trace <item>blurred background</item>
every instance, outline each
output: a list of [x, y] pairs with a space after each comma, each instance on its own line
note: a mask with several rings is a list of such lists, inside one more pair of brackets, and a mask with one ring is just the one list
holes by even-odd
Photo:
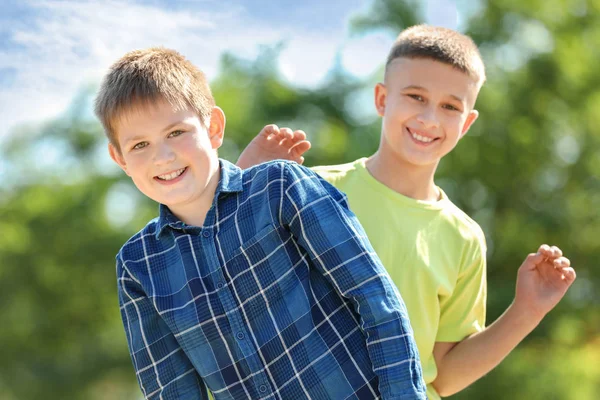
[[373, 153], [378, 145], [380, 123], [372, 105], [373, 85], [382, 78], [382, 65], [395, 36], [405, 27], [424, 21], [469, 33], [480, 46], [489, 76], [476, 106], [482, 115], [458, 148], [441, 162], [437, 181], [455, 202], [484, 228], [488, 244], [488, 324], [497, 318], [512, 301], [517, 269], [526, 255], [544, 242], [560, 245], [577, 269], [578, 278], [565, 299], [499, 367], [453, 399], [600, 399], [600, 211], [600, 0], [438, 0], [220, 1], [204, 0], [169, 3], [165, 0], [115, 2], [4, 0], [0, 29], [0, 399], [140, 399], [118, 310], [114, 257], [124, 241], [157, 214], [157, 205], [142, 197], [124, 174], [109, 160], [101, 127], [92, 114], [92, 102], [99, 80], [111, 62], [130, 49], [159, 45], [176, 48], [203, 69], [211, 79], [214, 95], [227, 116], [226, 140], [219, 155], [235, 162], [241, 150], [262, 127], [270, 122], [305, 130], [313, 144], [304, 164], [312, 165], [348, 162]]

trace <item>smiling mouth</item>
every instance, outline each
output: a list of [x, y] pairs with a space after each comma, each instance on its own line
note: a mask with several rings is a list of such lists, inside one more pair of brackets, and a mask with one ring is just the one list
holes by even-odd
[[187, 167], [165, 174], [156, 176], [155, 178], [162, 181], [170, 181], [177, 178], [183, 174], [187, 169]]
[[406, 128], [408, 132], [415, 141], [425, 144], [428, 144], [439, 139], [440, 138], [433, 138], [420, 135], [415, 132], [411, 131], [408, 127]]

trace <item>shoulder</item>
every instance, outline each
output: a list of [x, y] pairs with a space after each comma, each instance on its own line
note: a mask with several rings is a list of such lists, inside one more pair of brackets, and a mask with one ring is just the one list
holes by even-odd
[[261, 163], [242, 170], [242, 173], [245, 180], [252, 178], [256, 176], [268, 175], [279, 172], [280, 173], [285, 169], [285, 165], [292, 163], [291, 161], [281, 160], [273, 160], [267, 162]]
[[335, 198], [340, 197], [336, 192], [338, 191], [314, 172], [307, 168], [292, 161], [284, 160], [275, 160], [253, 166], [243, 171], [243, 188], [242, 199], [252, 198], [254, 202], [271, 203], [276, 202], [283, 198], [288, 199], [303, 203], [310, 201], [316, 197], [326, 195], [334, 195]]
[[364, 163], [366, 160], [366, 158], [362, 158], [351, 162], [343, 164], [324, 166], [320, 166], [312, 167], [311, 169], [322, 177], [327, 181], [335, 185], [340, 182], [351, 176], [364, 167]]
[[[306, 203], [319, 199], [329, 197], [334, 199], [339, 202], [346, 202], [346, 196], [313, 170], [303, 166], [293, 161], [283, 160], [275, 160], [252, 167], [247, 170], [248, 177], [243, 180], [261, 181], [266, 179], [267, 184], [274, 184], [281, 188], [281, 195], [295, 202]], [[244, 191], [249, 191], [245, 184]]]
[[293, 161], [283, 160], [274, 160], [268, 162], [262, 163], [243, 170], [242, 174], [243, 196], [255, 194], [258, 192], [265, 193], [265, 195], [273, 195], [273, 190], [278, 190], [285, 189], [290, 183], [301, 177], [307, 177], [315, 174], [306, 168], [299, 165]]
[[292, 183], [299, 178], [317, 178], [317, 176], [312, 170], [293, 161], [283, 160], [272, 160], [274, 161], [265, 162], [249, 168], [243, 171], [244, 183], [256, 179], [283, 180], [288, 184]]
[[486, 246], [485, 234], [479, 224], [460, 208], [448, 199], [444, 208], [447, 219], [448, 218], [460, 240], [464, 242], [470, 250], [474, 252], [478, 255], [485, 254]]
[[281, 181], [287, 180], [289, 175], [296, 176], [306, 176], [315, 175], [309, 169], [300, 165], [295, 162], [286, 160], [273, 160], [253, 166], [244, 170], [243, 171], [243, 181], [245, 190], [248, 183]]
[[144, 255], [147, 247], [152, 247], [153, 242], [157, 242], [158, 240], [156, 236], [158, 228], [158, 218], [155, 218], [150, 221], [139, 231], [126, 241], [117, 254], [117, 264], [121, 269], [125, 264], [137, 261], [144, 258]]

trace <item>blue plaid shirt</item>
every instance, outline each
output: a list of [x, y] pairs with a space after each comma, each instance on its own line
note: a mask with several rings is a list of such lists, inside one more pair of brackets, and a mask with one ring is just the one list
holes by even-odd
[[151, 399], [207, 399], [207, 387], [216, 399], [368, 399], [381, 398], [426, 399], [420, 363], [405, 307], [395, 287], [375, 254], [355, 216], [349, 211], [345, 196], [311, 171], [293, 163], [280, 161], [267, 163], [244, 171], [221, 159], [221, 178], [203, 227], [190, 226], [177, 219], [165, 206], [160, 206], [160, 215], [126, 243], [117, 256], [118, 289], [121, 313], [136, 374], [145, 397]]

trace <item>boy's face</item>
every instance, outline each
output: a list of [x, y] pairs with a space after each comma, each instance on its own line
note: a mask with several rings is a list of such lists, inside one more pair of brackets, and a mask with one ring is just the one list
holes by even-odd
[[388, 67], [384, 84], [378, 84], [375, 90], [375, 101], [378, 113], [383, 117], [382, 139], [381, 150], [391, 153], [393, 157], [402, 162], [419, 167], [431, 166], [435, 168], [442, 157], [452, 150], [479, 115], [473, 108], [479, 89], [478, 82], [473, 78], [449, 65], [428, 59], [397, 58]]
[[177, 111], [166, 101], [161, 101], [151, 105], [133, 109], [121, 117], [114, 125], [121, 152], [109, 143], [109, 152], [112, 158], [132, 179], [139, 190], [148, 197], [169, 207], [174, 213], [179, 208], [197, 200], [208, 199], [212, 200], [213, 193], [208, 193], [207, 187], [214, 179], [218, 179], [218, 161], [216, 150], [222, 144], [225, 121], [223, 112], [217, 106], [213, 110], [209, 128], [205, 128], [197, 114], [189, 109]]

